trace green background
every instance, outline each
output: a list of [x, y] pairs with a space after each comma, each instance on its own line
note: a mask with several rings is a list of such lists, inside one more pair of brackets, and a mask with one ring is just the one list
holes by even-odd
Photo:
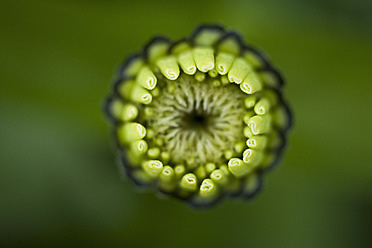
[[[195, 1], [72, 1], [8, 1], [0, 3], [0, 247], [9, 247], [217, 247], [372, 247], [372, 138], [371, 126], [372, 88], [372, 1], [281, 0], [261, 1], [218, 0], [209, 2]], [[290, 144], [279, 167], [267, 175], [263, 191], [252, 201], [227, 200], [209, 210], [194, 210], [174, 199], [160, 199], [152, 192], [139, 190], [118, 171], [108, 126], [101, 111], [103, 99], [108, 94], [114, 70], [127, 54], [139, 50], [154, 34], [166, 34], [175, 40], [191, 33], [196, 24], [216, 22], [237, 30], [251, 43], [265, 50], [284, 74], [287, 81], [285, 93], [295, 115], [295, 124], [290, 136]]]

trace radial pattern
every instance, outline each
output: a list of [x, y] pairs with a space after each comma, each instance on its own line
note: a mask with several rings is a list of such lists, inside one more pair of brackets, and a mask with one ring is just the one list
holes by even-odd
[[142, 52], [128, 58], [119, 70], [112, 92], [106, 103], [106, 112], [113, 124], [115, 138], [121, 160], [126, 172], [137, 184], [151, 186], [165, 194], [174, 196], [187, 201], [192, 204], [208, 206], [225, 196], [240, 196], [249, 198], [261, 188], [262, 173], [276, 163], [284, 147], [286, 133], [291, 123], [291, 116], [281, 94], [283, 81], [279, 73], [273, 67], [262, 53], [243, 43], [239, 35], [234, 32], [229, 32], [218, 26], [202, 26], [194, 31], [191, 37], [175, 42], [163, 37], [157, 37], [147, 44]]

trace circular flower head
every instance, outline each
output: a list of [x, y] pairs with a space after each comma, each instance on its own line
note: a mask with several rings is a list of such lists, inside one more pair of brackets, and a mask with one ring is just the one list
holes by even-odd
[[148, 185], [166, 194], [180, 198], [194, 205], [210, 205], [225, 196], [238, 196], [249, 198], [260, 189], [263, 172], [274, 165], [282, 152], [285, 141], [285, 135], [291, 123], [290, 113], [283, 99], [281, 91], [283, 81], [280, 75], [260, 52], [242, 42], [240, 36], [217, 26], [203, 26], [196, 29], [190, 37], [175, 42], [163, 37], [156, 37], [146, 45], [142, 52], [128, 58], [121, 67], [115, 81], [113, 90], [106, 104], [106, 112], [112, 123], [120, 158], [127, 174], [137, 185]]

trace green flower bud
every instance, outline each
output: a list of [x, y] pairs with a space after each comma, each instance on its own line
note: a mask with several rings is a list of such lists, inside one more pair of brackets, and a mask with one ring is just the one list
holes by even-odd
[[155, 87], [157, 83], [157, 79], [153, 72], [146, 66], [144, 66], [139, 72], [139, 73], [137, 77], [136, 82], [143, 87], [149, 90], [153, 90]]
[[144, 126], [138, 123], [133, 122], [129, 122], [124, 124], [123, 125], [118, 127], [117, 132], [118, 138], [121, 143], [128, 143], [134, 141], [139, 140], [145, 137], [146, 133], [146, 130]]
[[157, 63], [158, 66], [160, 70], [165, 77], [170, 80], [176, 80], [178, 77], [180, 73], [179, 67], [176, 58], [173, 56], [169, 56], [158, 60]]
[[196, 66], [194, 60], [193, 53], [191, 50], [187, 50], [178, 55], [178, 62], [184, 73], [188, 75], [194, 75], [196, 71]]
[[214, 68], [214, 60], [213, 49], [211, 48], [202, 47], [198, 47], [193, 50], [193, 54], [194, 60], [199, 71], [200, 71], [205, 73]]
[[231, 68], [228, 73], [228, 78], [230, 82], [233, 82], [237, 84], [241, 84], [245, 78], [250, 72], [251, 74], [253, 70], [249, 64], [242, 58], [236, 58]]
[[148, 176], [152, 178], [156, 178], [162, 171], [163, 169], [163, 165], [161, 161], [157, 160], [148, 160], [150, 161], [145, 161], [142, 166], [143, 168], [143, 169]]
[[214, 197], [217, 193], [217, 187], [214, 182], [210, 179], [204, 179], [200, 187], [200, 195], [204, 198], [210, 198]]
[[191, 173], [187, 173], [189, 174], [184, 175], [181, 180], [180, 185], [181, 188], [187, 191], [195, 191], [197, 188], [197, 179], [195, 175]]
[[216, 58], [216, 66], [217, 72], [221, 75], [226, 75], [229, 71], [234, 62], [235, 56], [231, 54], [227, 53], [219, 53]]
[[166, 38], [158, 37], [147, 44], [141, 53], [128, 59], [119, 71], [113, 89], [106, 103], [105, 110], [112, 124], [121, 158], [127, 173], [136, 183], [157, 189], [167, 195], [182, 199], [195, 206], [212, 204], [223, 197], [240, 197], [249, 198], [260, 189], [264, 172], [276, 162], [282, 153], [287, 131], [291, 125], [291, 116], [282, 94], [283, 79], [266, 58], [256, 49], [245, 44], [239, 35], [218, 26], [204, 26], [199, 28], [188, 38], [173, 42]]
[[138, 113], [138, 109], [132, 104], [126, 104], [122, 107], [121, 116], [121, 120], [126, 121], [131, 121], [135, 119], [137, 117]]

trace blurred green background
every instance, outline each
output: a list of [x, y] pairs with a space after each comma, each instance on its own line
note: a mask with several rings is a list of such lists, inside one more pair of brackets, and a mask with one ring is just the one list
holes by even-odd
[[[311, 0], [251, 1], [237, 0], [205, 2], [199, 1], [90, 1], [86, 0], [50, 1], [2, 0], [0, 10], [0, 247], [7, 247], [285, 247], [372, 247], [372, 134], [371, 130], [372, 84], [372, 2], [360, 0], [339, 1]], [[285, 92], [295, 114], [295, 126], [290, 135], [290, 144], [279, 167], [267, 175], [264, 190], [251, 202], [228, 200], [209, 210], [194, 210], [173, 199], [160, 199], [152, 192], [139, 190], [127, 179], [119, 173], [108, 127], [101, 110], [103, 100], [109, 91], [114, 70], [127, 54], [139, 50], [154, 34], [166, 34], [175, 39], [188, 35], [198, 23], [220, 23], [240, 31], [247, 41], [264, 49], [283, 72], [287, 80]]]

